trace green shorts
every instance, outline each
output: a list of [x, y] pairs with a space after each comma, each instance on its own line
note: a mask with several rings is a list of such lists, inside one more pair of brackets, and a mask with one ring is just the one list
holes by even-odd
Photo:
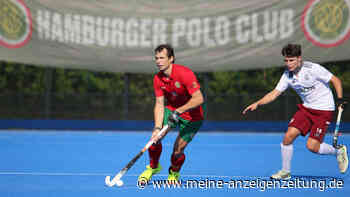
[[[171, 128], [175, 129], [178, 125], [180, 134], [179, 132], [181, 138], [188, 143], [191, 141], [200, 128], [203, 122], [202, 120], [200, 121], [190, 122], [192, 121], [186, 120], [180, 117], [180, 120], [178, 124]], [[168, 121], [168, 118], [172, 112], [172, 111], [167, 108], [165, 108], [164, 113], [164, 118], [163, 125], [167, 125]]]

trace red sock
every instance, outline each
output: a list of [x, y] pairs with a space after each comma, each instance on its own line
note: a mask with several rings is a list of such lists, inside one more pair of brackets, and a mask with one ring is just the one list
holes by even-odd
[[176, 154], [178, 155], [172, 154], [171, 159], [172, 166], [171, 167], [172, 171], [179, 172], [185, 160], [185, 154], [183, 153], [179, 154]]
[[158, 167], [159, 160], [162, 150], [162, 145], [160, 142], [156, 144], [152, 144], [148, 150], [150, 159], [150, 167], [153, 168], [153, 169]]

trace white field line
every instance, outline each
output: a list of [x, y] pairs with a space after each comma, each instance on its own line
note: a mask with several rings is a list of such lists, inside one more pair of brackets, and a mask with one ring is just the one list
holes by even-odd
[[[9, 171], [2, 171], [1, 173], [0, 171], [0, 175], [19, 175], [38, 176], [102, 176], [113, 175], [113, 173], [88, 173], [90, 172], [83, 173], [63, 172], [56, 172], [58, 173], [50, 172], [29, 172]], [[201, 174], [203, 175], [195, 174], [185, 174], [180, 176], [185, 177], [190, 177], [219, 178], [268, 178], [270, 177], [258, 176], [237, 176], [217, 175], [211, 175]], [[124, 175], [124, 177], [137, 177], [140, 175], [136, 174], [131, 174], [127, 175]], [[166, 177], [169, 175], [167, 174], [156, 174], [158, 175], [154, 175], [154, 177]]]

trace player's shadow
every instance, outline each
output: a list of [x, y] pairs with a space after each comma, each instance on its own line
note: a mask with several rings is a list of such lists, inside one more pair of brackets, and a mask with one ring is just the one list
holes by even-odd
[[319, 176], [303, 175], [292, 175], [291, 179], [296, 179], [311, 180], [331, 180], [338, 179], [336, 180], [342, 179], [342, 177], [328, 176]]

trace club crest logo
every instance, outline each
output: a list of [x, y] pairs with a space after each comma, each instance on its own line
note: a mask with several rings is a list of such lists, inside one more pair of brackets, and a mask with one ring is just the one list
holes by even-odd
[[341, 44], [345, 41], [350, 37], [350, 0], [310, 0], [306, 6], [303, 12], [301, 19], [301, 24], [305, 37], [315, 45], [321, 47], [328, 48], [337, 46]]
[[177, 81], [176, 80], [175, 85], [178, 89], [179, 88], [181, 87], [181, 84]]
[[32, 20], [30, 12], [22, 0], [1, 0], [0, 3], [0, 44], [8, 48], [18, 48], [24, 45], [30, 40], [32, 32]]

